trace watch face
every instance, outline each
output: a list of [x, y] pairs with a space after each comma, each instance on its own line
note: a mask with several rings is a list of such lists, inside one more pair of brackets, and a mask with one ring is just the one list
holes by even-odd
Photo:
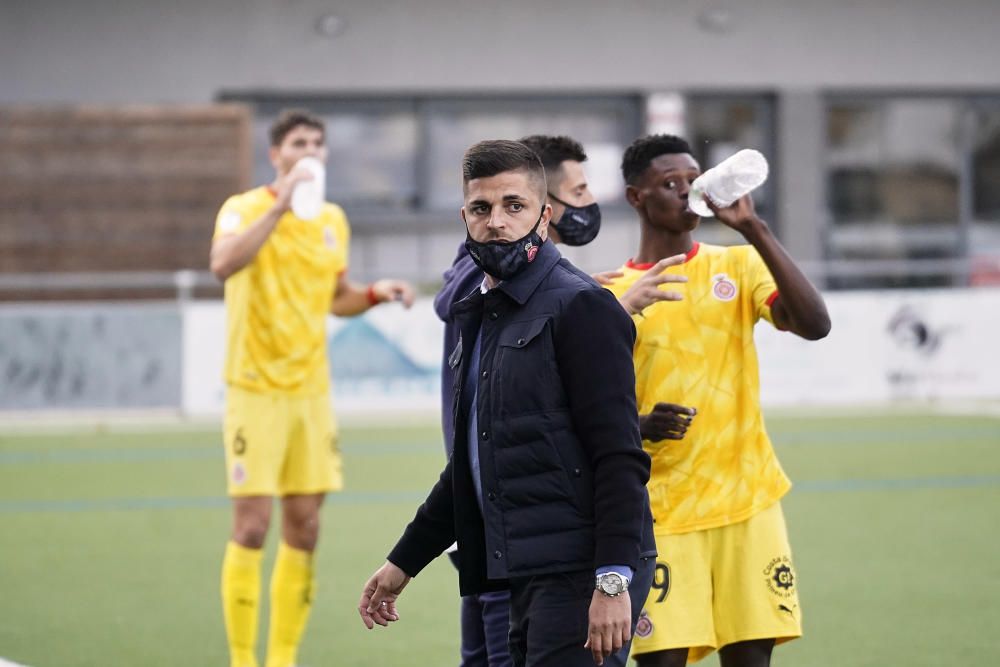
[[617, 574], [613, 573], [609, 573], [602, 576], [600, 587], [603, 592], [609, 595], [617, 595], [623, 591], [623, 585], [622, 578]]

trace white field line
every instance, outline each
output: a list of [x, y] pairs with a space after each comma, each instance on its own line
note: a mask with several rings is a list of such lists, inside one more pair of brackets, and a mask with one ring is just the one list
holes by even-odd
[[0, 667], [27, 667], [27, 666], [17, 663], [12, 662], [2, 658], [0, 658]]

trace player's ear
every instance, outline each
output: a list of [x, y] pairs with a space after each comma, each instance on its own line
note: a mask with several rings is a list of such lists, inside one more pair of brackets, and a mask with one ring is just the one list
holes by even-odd
[[279, 147], [275, 146], [271, 146], [268, 151], [269, 159], [273, 167], [277, 170], [279, 166]]
[[642, 205], [643, 195], [642, 191], [634, 185], [630, 184], [626, 185], [625, 193], [626, 199], [633, 208], [638, 208]]
[[466, 212], [465, 208], [463, 205], [460, 209], [460, 215], [463, 222], [467, 225]]

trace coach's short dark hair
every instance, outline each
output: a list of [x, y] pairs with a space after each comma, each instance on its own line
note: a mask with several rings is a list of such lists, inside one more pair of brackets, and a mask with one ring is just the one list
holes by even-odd
[[523, 138], [519, 141], [529, 147], [539, 158], [547, 173], [551, 173], [558, 169], [563, 162], [568, 160], [583, 162], [587, 160], [587, 156], [581, 144], [575, 140], [567, 136], [531, 135]]
[[540, 190], [539, 195], [544, 200], [546, 191], [545, 170], [538, 156], [527, 146], [519, 141], [499, 140], [487, 140], [475, 144], [468, 149], [462, 159], [463, 184], [475, 179], [489, 177], [511, 171], [525, 171]]
[[674, 135], [664, 134], [657, 134], [636, 139], [626, 150], [623, 156], [621, 167], [624, 179], [627, 184], [633, 184], [636, 180], [649, 166], [652, 160], [661, 155], [670, 154], [692, 154], [689, 144], [683, 139]]
[[282, 110], [269, 129], [269, 140], [272, 147], [280, 146], [284, 139], [291, 131], [300, 126], [306, 126], [318, 130], [325, 135], [325, 123], [319, 116], [307, 110], [294, 108]]

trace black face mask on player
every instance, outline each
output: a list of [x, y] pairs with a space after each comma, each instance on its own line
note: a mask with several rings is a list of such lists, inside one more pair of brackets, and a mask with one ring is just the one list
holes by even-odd
[[584, 207], [576, 207], [560, 199], [549, 192], [548, 197], [566, 207], [558, 222], [552, 223], [562, 242], [569, 246], [582, 246], [590, 242], [598, 235], [601, 224], [601, 210], [596, 202]]
[[536, 233], [545, 210], [544, 206], [534, 226], [526, 235], [515, 241], [499, 241], [479, 242], [474, 240], [468, 232], [465, 246], [473, 260], [485, 273], [500, 281], [511, 279], [523, 271], [534, 259], [541, 245], [545, 241]]

